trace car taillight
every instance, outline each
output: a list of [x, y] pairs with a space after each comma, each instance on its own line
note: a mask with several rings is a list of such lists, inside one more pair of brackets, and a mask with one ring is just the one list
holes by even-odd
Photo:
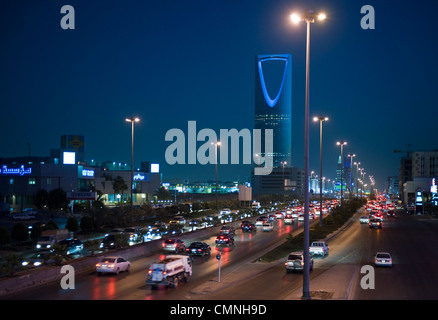
[[148, 272], [148, 274], [151, 274], [153, 271], [149, 269]]
[[162, 243], [162, 247], [165, 247], [165, 243]]
[[203, 251], [201, 250], [203, 249], [198, 249], [199, 252]]
[[100, 267], [101, 265], [102, 264], [98, 263], [97, 262], [96, 267]]
[[176, 242], [174, 245], [175, 249], [177, 246]]

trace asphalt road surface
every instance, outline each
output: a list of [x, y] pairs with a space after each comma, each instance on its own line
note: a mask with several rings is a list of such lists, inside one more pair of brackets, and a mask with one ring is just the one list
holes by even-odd
[[[324, 290], [324, 285], [330, 283], [337, 291], [337, 299], [370, 300], [400, 299], [415, 300], [438, 299], [438, 275], [435, 271], [438, 267], [438, 221], [425, 217], [400, 214], [394, 218], [384, 218], [384, 226], [381, 230], [370, 229], [368, 225], [359, 223], [358, 213], [351, 225], [335, 237], [329, 240], [330, 254], [324, 258], [315, 258], [314, 269], [311, 273], [310, 287], [312, 291]], [[213, 248], [211, 257], [194, 257], [193, 277], [188, 283], [184, 283], [175, 289], [154, 290], [144, 283], [149, 264], [163, 256], [161, 253], [132, 261], [131, 272], [117, 275], [109, 275], [97, 276], [94, 272], [75, 276], [75, 290], [63, 290], [58, 282], [49, 284], [4, 297], [1, 299], [47, 300], [72, 299], [87, 300], [187, 300], [191, 299], [226, 300], [275, 300], [290, 299], [293, 293], [299, 291], [302, 286], [302, 273], [286, 273], [281, 261], [254, 277], [241, 281], [218, 292], [205, 295], [193, 295], [193, 289], [218, 277], [218, 262], [215, 258], [217, 251], [214, 243], [215, 235], [205, 239], [192, 239], [209, 243]], [[281, 221], [276, 221], [274, 232], [241, 233], [238, 229], [235, 238], [235, 246], [222, 249], [221, 268], [225, 273], [249, 263], [260, 253], [276, 243], [292, 231], [300, 227], [297, 222], [292, 226], [287, 226]], [[374, 267], [373, 256], [378, 251], [387, 251], [393, 256], [393, 268]], [[365, 289], [361, 287], [361, 280], [365, 275], [359, 270], [366, 265], [373, 266], [375, 289]], [[327, 299], [333, 298], [333, 292], [327, 292]]]

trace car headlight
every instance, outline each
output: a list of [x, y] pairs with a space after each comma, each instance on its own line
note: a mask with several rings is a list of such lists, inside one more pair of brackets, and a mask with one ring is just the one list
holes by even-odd
[[37, 260], [34, 264], [34, 266], [40, 266], [42, 263], [38, 261]]
[[41, 247], [40, 243], [39, 245], [38, 243], [36, 246], [37, 249], [40, 249]]
[[27, 266], [29, 263], [30, 262], [24, 261], [22, 262], [22, 266]]

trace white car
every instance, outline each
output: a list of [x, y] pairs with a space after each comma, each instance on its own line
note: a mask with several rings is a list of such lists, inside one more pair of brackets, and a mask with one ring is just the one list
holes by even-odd
[[386, 252], [377, 252], [374, 258], [374, 262], [375, 266], [386, 266], [391, 267], [392, 265], [392, 258], [390, 254]]
[[369, 223], [369, 219], [368, 216], [362, 216], [360, 219], [360, 223], [363, 224], [367, 224]]
[[98, 275], [102, 273], [112, 273], [117, 274], [122, 271], [124, 271], [129, 272], [131, 263], [123, 258], [124, 257], [114, 256], [109, 256], [111, 257], [106, 257], [96, 264], [96, 271]]
[[261, 231], [273, 231], [273, 227], [274, 228], [272, 223], [266, 222], [268, 223], [265, 223], [263, 224], [261, 229], [263, 230]]

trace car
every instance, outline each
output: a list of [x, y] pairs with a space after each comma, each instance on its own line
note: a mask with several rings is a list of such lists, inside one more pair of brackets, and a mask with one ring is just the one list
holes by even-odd
[[373, 218], [369, 220], [369, 228], [373, 228], [382, 229], [383, 225], [383, 222], [379, 219], [377, 219]]
[[283, 219], [285, 217], [286, 213], [287, 212], [280, 211], [276, 213], [275, 212], [276, 219]]
[[284, 223], [287, 224], [293, 224], [294, 220], [294, 217], [293, 219], [292, 214], [286, 214], [285, 218], [284, 219]]
[[242, 224], [241, 228], [243, 233], [244, 232], [250, 232], [257, 231], [257, 229], [256, 225], [250, 222], [248, 222], [244, 224]]
[[221, 227], [220, 233], [225, 234], [233, 235], [235, 234], [235, 230], [234, 227], [228, 225]]
[[257, 218], [255, 225], [258, 226], [262, 226], [266, 220], [267, 222], [268, 220], [269, 219], [265, 216], [259, 216], [261, 217]]
[[22, 212], [19, 212], [14, 214], [12, 216], [13, 221], [14, 220], [31, 220], [35, 218], [34, 216], [29, 215], [26, 213]]
[[[290, 252], [285, 263], [286, 272], [288, 273], [294, 271], [303, 271], [304, 269], [304, 254], [301, 250], [300, 252]], [[314, 266], [313, 260], [310, 254], [309, 255], [309, 259], [310, 266], [309, 268], [311, 272], [313, 269], [313, 264]]]
[[116, 238], [114, 234], [107, 234], [103, 239], [101, 242], [99, 247], [102, 249], [112, 249], [116, 248]]
[[387, 215], [387, 217], [395, 217], [395, 213], [394, 210], [388, 210]]
[[123, 271], [129, 272], [131, 264], [130, 262], [119, 256], [110, 256], [108, 257], [104, 257], [101, 261], [96, 264], [96, 273], [99, 275], [103, 273], [111, 273], [118, 274]]
[[392, 264], [392, 259], [391, 255], [387, 252], [377, 252], [375, 256], [374, 257], [374, 262], [375, 266], [385, 266], [392, 267], [393, 263]]
[[83, 245], [81, 241], [81, 240], [74, 238], [76, 239], [67, 239], [59, 241], [59, 244], [64, 245], [66, 246], [67, 252], [68, 255], [73, 254], [79, 254], [81, 253], [83, 249]]
[[201, 255], [203, 256], [208, 255], [208, 257], [211, 253], [211, 248], [208, 244], [204, 242], [196, 241], [197, 242], [192, 242], [186, 249], [186, 253], [190, 255]]
[[273, 231], [273, 227], [274, 228], [272, 223], [266, 222], [262, 225], [262, 226], [261, 230], [264, 231]]
[[26, 259], [24, 259], [21, 263], [23, 267], [29, 268], [40, 267], [38, 266], [53, 264], [55, 261], [51, 257], [52, 254], [50, 250], [43, 250], [34, 254], [30, 257]]
[[174, 225], [172, 224], [181, 225], [185, 225], [186, 221], [184, 217], [180, 216], [175, 216], [169, 221], [169, 225]]
[[162, 243], [162, 247], [163, 251], [168, 252], [173, 252], [177, 253], [181, 252], [185, 252], [185, 245], [183, 240], [175, 238], [169, 238], [171, 239], [167, 239]]
[[215, 240], [216, 246], [225, 245], [227, 246], [234, 245], [234, 239], [231, 235], [225, 234], [219, 234]]
[[360, 219], [360, 223], [363, 224], [368, 224], [369, 222], [369, 217], [367, 216], [361, 216]]
[[276, 220], [277, 219], [276, 214], [269, 214], [268, 217], [269, 220], [272, 221]]

